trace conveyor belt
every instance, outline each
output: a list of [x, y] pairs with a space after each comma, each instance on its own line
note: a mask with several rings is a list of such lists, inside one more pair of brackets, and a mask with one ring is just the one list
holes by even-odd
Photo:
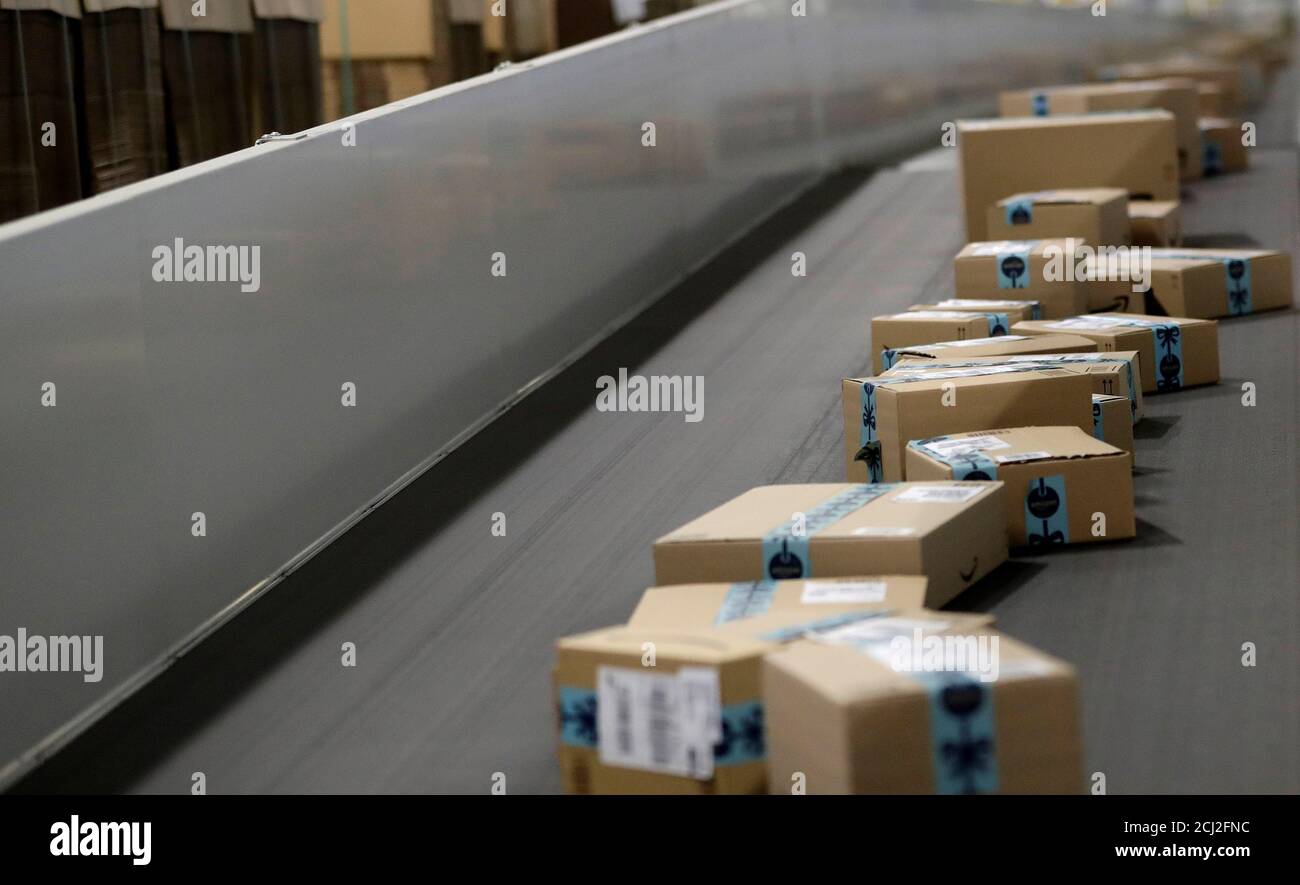
[[[757, 483], [841, 480], [839, 378], [867, 364], [866, 319], [950, 291], [952, 256], [962, 243], [954, 172], [924, 168], [836, 176], [768, 223], [406, 489], [21, 783], [20, 790], [185, 792], [201, 770], [210, 792], [485, 792], [499, 771], [513, 794], [559, 789], [548, 678], [556, 637], [624, 620], [652, 576], [650, 545], [655, 537]], [[1110, 792], [1300, 792], [1300, 618], [1296, 433], [1299, 314], [1294, 310], [1221, 323], [1223, 384], [1149, 400], [1137, 456], [1138, 541], [1015, 559], [953, 606], [994, 612], [1004, 630], [1077, 664], [1082, 677], [1088, 771], [1103, 771]], [[1199, 183], [1186, 197], [1185, 224], [1194, 244], [1297, 248], [1297, 163], [1293, 148], [1257, 148], [1251, 173]], [[619, 370], [705, 376], [704, 421], [694, 425], [673, 414], [601, 414], [594, 411], [595, 378]], [[1274, 90], [1261, 143], [1295, 144], [1294, 104], [1289, 79]], [[339, 665], [343, 642], [357, 643], [357, 667]], [[791, 275], [790, 255], [807, 253], [808, 277]], [[1244, 381], [1258, 385], [1258, 407], [1240, 405]], [[1256, 643], [1258, 667], [1241, 666], [1244, 642]], [[496, 510], [507, 514], [507, 537], [490, 532]]]

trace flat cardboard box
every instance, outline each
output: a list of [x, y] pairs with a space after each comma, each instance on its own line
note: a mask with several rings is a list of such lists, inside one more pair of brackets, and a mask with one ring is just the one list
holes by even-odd
[[974, 433], [956, 434], [910, 442], [907, 453], [907, 474], [930, 480], [999, 480], [1006, 483], [1007, 526], [1012, 546], [1042, 547], [1130, 539], [1136, 534], [1132, 479], [1132, 455], [1076, 427], [1026, 426]]
[[904, 479], [906, 444], [911, 440], [951, 433], [1011, 426], [1072, 424], [1090, 432], [1092, 380], [1083, 374], [1065, 369], [1036, 366], [991, 365], [954, 369], [913, 368], [906, 374], [881, 375], [865, 379], [845, 379], [842, 384], [845, 430], [844, 451], [847, 477], [852, 481], [896, 481]]
[[1180, 196], [1175, 117], [1166, 110], [1146, 110], [1099, 114], [1014, 118], [958, 122], [959, 150], [967, 241], [988, 240], [986, 209], [1004, 196], [1025, 191], [1070, 188], [1117, 187], [1126, 190], [1132, 198], [1175, 200]]
[[874, 372], [878, 373], [884, 369], [882, 352], [912, 345], [952, 340], [980, 339], [1005, 335], [1013, 323], [1006, 314], [949, 310], [933, 311], [912, 311], [874, 317], [871, 322], [871, 346]]
[[921, 574], [928, 578], [927, 602], [941, 606], [1001, 563], [1007, 554], [1005, 533], [987, 524], [992, 515], [1002, 513], [1001, 485], [975, 486], [973, 495], [957, 484], [840, 484], [777, 485], [756, 487], [657, 540], [653, 549], [657, 585], [837, 577], [871, 574]]
[[[781, 646], [763, 659], [762, 686], [768, 735], [767, 758], [769, 791], [788, 794], [795, 781], [809, 794], [1080, 793], [1085, 789], [1077, 677], [1073, 667], [987, 627], [970, 629], [951, 624], [946, 612], [886, 625], [864, 621]], [[935, 661], [950, 671], [925, 671], [925, 657], [907, 653], [909, 648], [937, 646]], [[984, 680], [993, 668], [997, 679]]]
[[1217, 383], [1220, 378], [1218, 348], [1217, 321], [1183, 317], [1167, 317], [1121, 313], [1100, 313], [1063, 320], [1028, 321], [1017, 324], [1012, 330], [1018, 334], [1068, 333], [1090, 338], [1097, 342], [1101, 352], [1138, 350], [1143, 393], [1168, 392], [1199, 385]]
[[1166, 248], [1181, 245], [1182, 239], [1180, 203], [1172, 201], [1129, 201], [1128, 206], [1128, 215], [1131, 227], [1132, 245], [1140, 247]]
[[[761, 693], [761, 658], [777, 645], [737, 633], [616, 627], [560, 639], [553, 677], [557, 714], [558, 750], [564, 792], [571, 794], [755, 794], [766, 790], [765, 739]], [[653, 649], [653, 666], [646, 666], [648, 650]]]
[[1142, 396], [1140, 355], [1138, 351], [1021, 354], [980, 357], [958, 357], [942, 360], [916, 360], [901, 357], [882, 377], [908, 373], [917, 369], [930, 370], [959, 369], [982, 366], [1038, 366], [1065, 369], [1087, 375], [1093, 386], [1093, 394], [1123, 396], [1130, 404], [1130, 423], [1137, 423], [1144, 416], [1144, 405]]
[[1292, 302], [1292, 264], [1290, 253], [1267, 250], [1246, 250], [1179, 248], [1175, 249], [1152, 249], [1150, 297], [1160, 312], [1176, 316], [1207, 318], [1247, 315], [1253, 312], [1288, 307]]
[[950, 298], [934, 303], [909, 306], [909, 312], [948, 312], [952, 311], [991, 314], [1005, 316], [1012, 322], [1017, 322], [1023, 319], [1042, 319], [1042, 303], [1034, 300], [1017, 300]]
[[1129, 399], [1124, 396], [1093, 394], [1092, 401], [1094, 427], [1093, 437], [1125, 451], [1134, 452], [1134, 438]]
[[[1090, 283], [1068, 279], [1049, 279], [1045, 272], [1054, 249], [1064, 255], [1071, 245], [1067, 239], [1047, 239], [1043, 240], [999, 240], [968, 243], [954, 258], [954, 287], [957, 298], [987, 299], [1012, 296], [1019, 299], [1036, 300], [1042, 305], [1043, 319], [1062, 318], [1088, 312], [1090, 302]], [[1081, 255], [1076, 245], [1073, 255]]]
[[[1200, 148], [1196, 122], [1199, 114], [1198, 82], [1190, 79], [1165, 79], [1157, 80], [1078, 84], [1000, 93], [1000, 115], [1005, 117], [1044, 116], [1063, 113], [1080, 114], [1158, 108], [1166, 110], [1174, 115], [1176, 122], [1177, 148], [1182, 180], [1195, 180], [1201, 177], [1198, 155]], [[1105, 240], [1090, 240], [1095, 243], [1110, 242]]]
[[790, 580], [672, 585], [651, 587], [646, 590], [628, 622], [631, 627], [663, 629], [700, 629], [752, 618], [771, 612], [796, 611], [811, 619], [855, 611], [915, 609], [926, 606], [927, 579], [922, 575], [876, 575]]
[[1203, 149], [1203, 167], [1205, 177], [1222, 173], [1243, 171], [1248, 168], [1248, 150], [1242, 141], [1241, 123], [1237, 120], [1224, 118], [1202, 118], [1199, 123]]
[[974, 339], [909, 346], [882, 353], [882, 363], [885, 369], [906, 358], [918, 363], [926, 360], [939, 362], [976, 357], [1052, 353], [1097, 353], [1097, 344], [1090, 339], [1069, 335], [1038, 336], [1030, 335], [1007, 335], [990, 338]]
[[994, 239], [1054, 239], [1074, 237], [1092, 244], [1126, 245], [1130, 243], [1131, 231], [1127, 211], [1128, 196], [1126, 191], [1116, 188], [1093, 188], [1089, 189], [1067, 189], [1013, 194], [997, 201], [987, 212], [987, 234]]

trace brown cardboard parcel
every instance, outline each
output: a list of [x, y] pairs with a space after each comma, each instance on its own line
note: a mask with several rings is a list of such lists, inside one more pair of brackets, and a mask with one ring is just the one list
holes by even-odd
[[1077, 678], [1073, 667], [987, 627], [970, 628], [957, 625], [947, 612], [932, 612], [910, 618], [862, 620], [781, 646], [762, 659], [762, 687], [767, 734], [768, 785], [771, 792], [788, 792], [794, 772], [801, 772], [808, 794], [910, 793], [1077, 793], [1083, 789], [1083, 760]]
[[1053, 239], [1073, 237], [1092, 244], [1126, 245], [1130, 243], [1131, 233], [1127, 212], [1128, 192], [1118, 188], [1094, 188], [1090, 189], [1068, 189], [1015, 194], [1001, 199], [989, 208], [987, 214], [987, 235], [993, 239]]
[[1101, 79], [1109, 81], [1146, 81], [1169, 78], [1194, 80], [1198, 83], [1212, 83], [1219, 87], [1221, 98], [1226, 107], [1235, 109], [1239, 106], [1242, 96], [1242, 71], [1236, 64], [1213, 59], [1182, 56], [1171, 58], [1114, 65], [1103, 68], [1099, 73]]
[[1050, 353], [1085, 353], [1097, 351], [1097, 344], [1093, 340], [1071, 335], [1038, 336], [1030, 335], [1007, 335], [997, 337], [908, 346], [882, 354], [882, 363], [886, 369], [902, 359], [910, 359], [918, 363], [927, 360], [938, 362], [974, 357]]
[[657, 540], [653, 549], [656, 584], [671, 584], [834, 577], [870, 574], [914, 574], [928, 577], [926, 605], [941, 606], [1006, 559], [1006, 539], [1000, 525], [990, 528], [987, 521], [1002, 510], [1001, 485], [973, 486], [973, 495], [960, 484], [903, 484], [822, 484], [764, 486], [753, 489]]
[[1289, 307], [1292, 302], [1292, 266], [1290, 253], [1265, 250], [1239, 250], [1180, 248], [1152, 250], [1150, 297], [1162, 312], [1175, 316], [1206, 318], [1244, 315], [1257, 311]]
[[1127, 452], [1134, 452], [1133, 423], [1131, 419], [1130, 402], [1126, 396], [1101, 395], [1093, 393], [1092, 402], [1094, 427], [1093, 436]]
[[794, 580], [673, 585], [652, 587], [646, 590], [628, 622], [633, 627], [663, 629], [698, 629], [755, 617], [771, 611], [799, 611], [809, 618], [819, 618], [853, 611], [922, 608], [926, 602], [927, 579], [923, 576], [856, 576]]
[[1163, 109], [1105, 114], [1072, 115], [969, 121], [958, 122], [961, 175], [968, 242], [989, 239], [986, 222], [987, 207], [1008, 195], [1025, 191], [1067, 188], [1120, 187], [1136, 198], [1177, 200], [1180, 192], [1174, 116]]
[[929, 304], [919, 304], [909, 307], [909, 312], [962, 312], [992, 314], [1005, 317], [1011, 322], [1017, 322], [1023, 319], [1031, 319], [1042, 318], [1041, 302], [1033, 300], [1010, 300], [951, 298]]
[[1228, 172], [1245, 171], [1249, 165], [1247, 149], [1243, 143], [1243, 134], [1240, 121], [1226, 118], [1202, 118], [1198, 123], [1203, 146], [1203, 162], [1204, 174], [1208, 176]]
[[947, 310], [918, 310], [874, 317], [871, 322], [871, 347], [874, 373], [884, 369], [884, 351], [896, 350], [904, 346], [952, 340], [982, 339], [1006, 334], [1012, 323], [1008, 317], [994, 313]]
[[1097, 342], [1102, 352], [1135, 350], [1139, 351], [1143, 393], [1169, 392], [1186, 387], [1217, 383], [1219, 376], [1217, 321], [1182, 317], [1165, 317], [1120, 313], [1102, 313], [1054, 321], [1027, 321], [1015, 325], [1014, 332], [1027, 334], [1068, 333], [1090, 338]]
[[865, 379], [845, 379], [842, 384], [845, 431], [844, 449], [847, 478], [853, 481], [897, 481], [905, 478], [905, 451], [908, 441], [948, 433], [994, 429], [1007, 426], [1072, 424], [1091, 432], [1091, 397], [1094, 382], [1086, 375], [1069, 369], [1001, 364], [952, 369], [917, 367], [904, 374], [881, 375]]
[[1182, 241], [1181, 222], [1181, 215], [1179, 203], [1171, 201], [1135, 201], [1128, 202], [1128, 213], [1132, 234], [1132, 245], [1137, 246], [1166, 247], [1181, 245]]
[[1133, 538], [1136, 532], [1132, 482], [1132, 455], [1073, 427], [1019, 427], [973, 433], [957, 434], [910, 442], [907, 454], [907, 474], [929, 480], [957, 479], [998, 480], [1007, 483], [1006, 507], [1007, 525], [1012, 545], [1048, 546]]
[[894, 367], [882, 375], [886, 378], [919, 370], [926, 371], [1002, 365], [1011, 367], [1033, 365], [1065, 369], [1087, 375], [1092, 382], [1094, 394], [1123, 396], [1130, 401], [1130, 423], [1135, 423], [1143, 417], [1144, 409], [1141, 385], [1140, 353], [1136, 351], [1116, 351], [1103, 353], [1051, 353], [1025, 354], [979, 357], [958, 357], [941, 360], [915, 360], [909, 357], [901, 357], [895, 360]]
[[[1199, 109], [1198, 83], [1190, 79], [1165, 79], [1111, 83], [1089, 83], [1000, 93], [1000, 114], [1004, 117], [1044, 116], [1051, 114], [1081, 114], [1159, 108], [1169, 111], [1175, 118], [1177, 153], [1182, 180], [1193, 180], [1201, 178], [1200, 140], [1197, 124]], [[1094, 243], [1109, 243], [1105, 240], [1090, 240]]]
[[958, 298], [987, 298], [1011, 295], [1021, 298], [1038, 300], [1042, 306], [1042, 315], [1046, 320], [1084, 314], [1094, 305], [1112, 307], [1119, 296], [1127, 296], [1131, 284], [1121, 281], [1096, 281], [1082, 278], [1073, 271], [1088, 254], [1084, 242], [1068, 239], [1010, 240], [969, 243], [954, 257], [955, 292]]

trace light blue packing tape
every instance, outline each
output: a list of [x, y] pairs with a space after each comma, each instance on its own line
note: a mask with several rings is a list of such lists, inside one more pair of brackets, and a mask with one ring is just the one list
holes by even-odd
[[1093, 437], [1099, 440], [1104, 440], [1103, 417], [1101, 403], [1094, 397], [1092, 403], [1093, 425]]
[[1218, 145], [1212, 141], [1204, 140], [1202, 146], [1203, 174], [1210, 175], [1221, 173], [1223, 171], [1222, 160], [1222, 154]]
[[1159, 325], [1151, 327], [1155, 348], [1155, 371], [1158, 391], [1165, 392], [1182, 389], [1184, 376], [1181, 346], [1181, 331], [1177, 323]]
[[[713, 749], [715, 766], [738, 765], [762, 760], [765, 756], [766, 742], [763, 707], [761, 701], [753, 700], [725, 706], [720, 710], [723, 738]], [[597, 722], [597, 693], [593, 690], [560, 685], [561, 743], [567, 746], [595, 748], [599, 746]]]
[[893, 349], [882, 349], [881, 355], [882, 363], [882, 370], [888, 370], [892, 367], [898, 353]]
[[1069, 543], [1068, 511], [1064, 477], [1059, 474], [1031, 479], [1025, 501], [1025, 519], [1027, 539], [1031, 546], [1044, 546]]
[[1005, 205], [1005, 223], [1010, 226], [1028, 224], [1032, 222], [1033, 216], [1033, 200], [1015, 200]]
[[762, 614], [769, 610], [776, 590], [776, 585], [770, 581], [732, 583], [715, 618], [715, 624], [722, 624]]
[[1033, 301], [1031, 311], [1031, 319], [1036, 320], [1042, 319], [1042, 306], [1040, 301]]
[[1032, 108], [1032, 114], [1035, 116], [1045, 116], [1049, 115], [1049, 98], [1047, 94], [1042, 92], [1033, 93], [1031, 100]]
[[767, 642], [784, 643], [797, 639], [812, 631], [821, 631], [868, 619], [888, 616], [892, 616], [897, 613], [892, 610], [881, 610], [848, 612], [811, 620], [803, 623], [778, 628], [761, 635], [759, 638]]
[[1226, 277], [1228, 303], [1230, 315], [1238, 316], [1252, 313], [1252, 291], [1250, 262], [1240, 258], [1223, 258]]
[[915, 672], [908, 674], [926, 689], [929, 702], [931, 755], [937, 793], [946, 795], [996, 793], [999, 787], [999, 774], [997, 760], [996, 723], [993, 708], [993, 693], [989, 686], [964, 673], [946, 672]]
[[883, 480], [882, 450], [876, 430], [876, 409], [875, 384], [865, 380], [861, 385], [860, 398], [861, 407], [859, 435], [859, 449], [854, 459], [865, 462], [868, 473], [868, 482], [877, 483]]
[[894, 484], [858, 484], [852, 486], [806, 512], [804, 516], [802, 534], [793, 534], [797, 522], [792, 518], [766, 534], [762, 542], [762, 564], [764, 577], [774, 580], [808, 578], [814, 575], [810, 554], [810, 540], [819, 532], [878, 497], [895, 488]]
[[1028, 277], [1030, 266], [1029, 251], [997, 253], [996, 258], [996, 264], [997, 284], [999, 289], [1013, 289], [1026, 288], [1028, 284]]
[[997, 480], [997, 464], [979, 452], [973, 452], [962, 454], [945, 455], [928, 447], [925, 443], [947, 439], [949, 437], [937, 437], [922, 441], [912, 440], [907, 447], [916, 449], [948, 466], [952, 471], [953, 480]]
[[996, 337], [1006, 335], [1010, 327], [1009, 319], [1007, 314], [996, 313], [985, 314], [988, 324], [988, 337]]

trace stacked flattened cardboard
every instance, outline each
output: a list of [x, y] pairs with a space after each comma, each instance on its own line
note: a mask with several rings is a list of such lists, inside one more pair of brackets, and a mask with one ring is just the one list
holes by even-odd
[[257, 88], [255, 94], [257, 105], [257, 134], [298, 132], [321, 123], [322, 103], [321, 65], [319, 43], [319, 23], [323, 14], [323, 0], [252, 0], [255, 19], [254, 46], [256, 57]]
[[1069, 665], [993, 629], [991, 616], [941, 611], [1019, 548], [1038, 551], [1132, 539], [1139, 531], [1133, 487], [1134, 427], [1145, 415], [1144, 397], [1219, 382], [1218, 320], [1290, 305], [1291, 256], [1270, 250], [1180, 248], [1178, 185], [1202, 174], [1198, 103], [1207, 84], [1234, 109], [1240, 93], [1230, 65], [1184, 59], [1110, 73], [1141, 82], [1059, 87], [1002, 95], [1003, 119], [958, 124], [968, 245], [955, 258], [955, 290], [871, 320], [871, 374], [842, 380], [846, 484], [757, 487], [660, 538], [653, 546], [655, 578], [627, 625], [560, 640], [555, 676], [561, 768], [569, 792], [782, 793], [900, 793], [1077, 792], [1083, 785], [1077, 676]]

